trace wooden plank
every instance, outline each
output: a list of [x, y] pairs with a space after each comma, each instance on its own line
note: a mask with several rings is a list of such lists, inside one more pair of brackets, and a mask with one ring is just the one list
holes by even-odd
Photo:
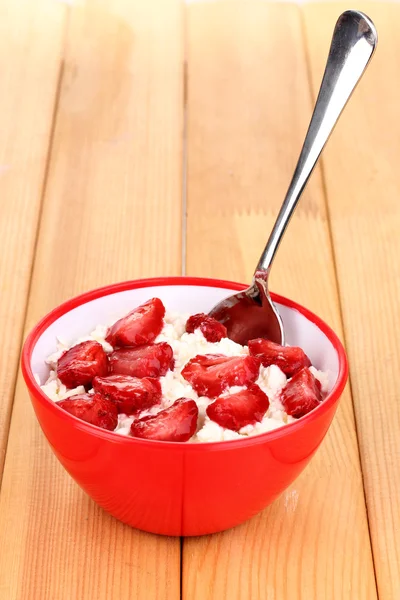
[[[299, 8], [293, 5], [241, 1], [189, 6], [188, 24], [188, 273], [249, 281], [288, 184], [311, 113], [311, 104]], [[355, 428], [350, 395], [347, 390], [326, 440], [306, 471], [279, 500], [248, 523], [219, 535], [183, 540], [183, 599], [214, 599], [291, 600], [377, 598]], [[317, 169], [285, 238], [273, 271], [272, 288], [307, 305], [327, 320], [341, 334], [341, 324], [321, 174]]]
[[[385, 3], [361, 3], [358, 7], [373, 18], [378, 29], [379, 41], [377, 53], [333, 137], [323, 161], [342, 304], [346, 339], [349, 354], [352, 386], [377, 580], [380, 600], [390, 600], [400, 597], [400, 422], [398, 390], [400, 386], [400, 342], [395, 328], [399, 318], [400, 276], [400, 213], [399, 209], [400, 181], [398, 170], [400, 151], [400, 126], [398, 115], [400, 100], [400, 86], [395, 75], [400, 66], [400, 43], [397, 33], [397, 24], [400, 19], [400, 5]], [[314, 93], [323, 68], [322, 58], [327, 49], [329, 33], [337, 16], [349, 6], [337, 3], [327, 6], [307, 5], [304, 10]]]
[[[118, 280], [161, 274], [179, 274], [181, 269], [181, 189], [183, 90], [183, 32], [180, 0], [158, 0], [148, 3], [137, 0], [91, 0], [82, 5], [72, 4], [64, 73], [29, 304], [28, 328], [46, 311], [67, 297], [92, 287]], [[103, 513], [73, 482], [54, 458], [34, 417], [21, 377], [18, 382], [0, 501], [0, 535], [2, 542], [0, 569], [0, 597], [14, 600], [149, 599], [178, 599], [180, 586], [180, 539], [162, 538], [131, 529]]]
[[3, 468], [19, 354], [29, 286], [49, 143], [60, 67], [65, 17], [65, 6], [42, 0], [0, 0], [0, 67], [1, 79], [0, 112], [0, 237], [3, 246], [0, 255], [0, 321], [2, 333], [2, 359], [0, 363], [0, 481]]

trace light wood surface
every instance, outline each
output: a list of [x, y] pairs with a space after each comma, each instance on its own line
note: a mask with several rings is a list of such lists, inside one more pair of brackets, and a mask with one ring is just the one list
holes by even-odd
[[[398, 116], [400, 89], [396, 75], [400, 66], [400, 42], [397, 29], [400, 18], [400, 4], [361, 3], [358, 7], [374, 19], [379, 35], [378, 50], [367, 75], [356, 92], [327, 150], [323, 161], [343, 313], [351, 372], [352, 386], [357, 423], [379, 596], [383, 600], [400, 599], [400, 412], [399, 407], [400, 371], [400, 341], [397, 331], [400, 315], [400, 183], [398, 164], [400, 149], [400, 122]], [[328, 46], [327, 38], [331, 22], [344, 5], [325, 7], [310, 4], [304, 11], [314, 95], [323, 69], [323, 58]]]
[[[49, 309], [76, 293], [111, 282], [143, 276], [186, 274], [249, 280], [285, 192], [308, 123], [336, 18], [348, 5], [332, 3], [298, 5], [244, 0], [185, 3], [181, 0], [0, 0], [0, 233], [2, 238], [0, 316], [3, 327], [0, 416], [0, 453], [7, 449], [0, 495], [0, 600], [177, 600], [396, 600], [400, 595], [400, 427], [397, 395], [400, 348], [395, 332], [400, 293], [399, 248], [399, 91], [396, 80], [400, 49], [396, 34], [400, 6], [378, 3], [360, 6], [377, 22], [381, 45], [363, 82], [355, 94], [303, 198], [282, 245], [271, 278], [271, 288], [306, 305], [323, 317], [347, 342], [352, 378], [325, 442], [306, 470], [280, 499], [249, 522], [223, 534], [183, 540], [154, 536], [128, 528], [104, 513], [75, 485], [53, 456], [36, 421], [20, 375], [14, 388], [22, 335]], [[369, 282], [378, 293], [367, 293]]]

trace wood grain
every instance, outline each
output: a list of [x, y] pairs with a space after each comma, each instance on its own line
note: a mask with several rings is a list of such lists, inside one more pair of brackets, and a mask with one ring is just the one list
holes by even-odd
[[[29, 327], [46, 311], [67, 297], [94, 286], [144, 275], [179, 274], [181, 270], [181, 188], [183, 97], [183, 24], [180, 0], [160, 0], [147, 3], [140, 0], [91, 0], [83, 4], [71, 4], [65, 64], [30, 297], [27, 323]], [[146, 534], [127, 527], [105, 514], [88, 499], [57, 463], [35, 420], [21, 377], [18, 382], [0, 500], [0, 535], [2, 542], [0, 569], [0, 597], [7, 600], [156, 599], [178, 599], [180, 585], [180, 540]]]
[[[356, 7], [362, 9], [374, 20], [378, 30], [379, 42], [377, 52], [360, 86], [346, 110], [323, 160], [342, 305], [363, 471], [379, 596], [381, 600], [392, 600], [400, 597], [400, 420], [398, 389], [400, 385], [400, 343], [396, 328], [399, 318], [400, 276], [400, 213], [399, 209], [400, 183], [398, 164], [400, 149], [400, 126], [398, 115], [400, 88], [395, 75], [400, 65], [400, 43], [397, 33], [397, 24], [400, 19], [399, 4], [363, 3]], [[336, 18], [347, 6], [336, 4], [327, 6], [307, 5], [304, 10], [314, 93], [323, 69], [323, 56], [327, 50], [330, 31]]]
[[[311, 102], [299, 8], [293, 5], [252, 2], [226, 2], [214, 4], [191, 5], [188, 10], [188, 274], [213, 276], [249, 281], [289, 181], [311, 113]], [[351, 399], [347, 390], [326, 441], [305, 472], [280, 499], [254, 519], [233, 530], [213, 536], [185, 540], [183, 548], [183, 599], [214, 599], [291, 600], [376, 598], [376, 592], [361, 473]], [[340, 334], [341, 322], [321, 173], [316, 170], [280, 250], [273, 272], [272, 288], [305, 304], [325, 318]]]
[[2, 359], [0, 363], [0, 481], [2, 473], [23, 327], [41, 202], [43, 181], [45, 173], [61, 59], [65, 18], [65, 6], [40, 0], [19, 0], [12, 2], [1, 0], [0, 5], [0, 67], [1, 79], [0, 112], [0, 235], [2, 246], [0, 257], [0, 320], [2, 335]]

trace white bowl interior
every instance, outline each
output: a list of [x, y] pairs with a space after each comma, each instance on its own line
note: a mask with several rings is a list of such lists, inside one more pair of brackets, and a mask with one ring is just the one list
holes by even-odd
[[[44, 360], [56, 350], [57, 337], [68, 343], [72, 343], [78, 338], [88, 334], [99, 324], [110, 325], [135, 307], [153, 297], [159, 297], [169, 311], [194, 314], [200, 312], [207, 312], [219, 301], [232, 293], [232, 289], [201, 286], [177, 285], [167, 285], [133, 289], [101, 297], [81, 305], [62, 316], [51, 324], [39, 338], [32, 353], [31, 366], [33, 373], [38, 374], [42, 383], [46, 380], [49, 370]], [[299, 312], [278, 303], [278, 308], [283, 320], [288, 345], [300, 346], [307, 354], [315, 367], [328, 373], [330, 386], [332, 388], [338, 377], [339, 367], [338, 355], [333, 345], [322, 331]]]

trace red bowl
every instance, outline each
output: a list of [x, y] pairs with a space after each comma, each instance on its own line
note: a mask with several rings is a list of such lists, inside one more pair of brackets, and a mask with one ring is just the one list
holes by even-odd
[[118, 519], [134, 527], [153, 533], [184, 536], [207, 534], [230, 528], [250, 518], [276, 499], [294, 480], [305, 467], [324, 438], [335, 412], [348, 375], [348, 367], [345, 352], [337, 336], [322, 320], [306, 309], [283, 297], [273, 295], [283, 319], [288, 344], [301, 346], [317, 368], [329, 371], [331, 392], [318, 408], [296, 422], [270, 432], [241, 440], [196, 444], [185, 444], [129, 438], [103, 430], [79, 420], [60, 408], [42, 392], [33, 375], [38, 374], [43, 382], [48, 372], [44, 359], [55, 350], [56, 336], [73, 340], [91, 331], [97, 324], [106, 323], [121, 316], [150, 297], [159, 296], [169, 310], [189, 313], [206, 312], [220, 299], [247, 286], [220, 280], [196, 278], [173, 277], [132, 281], [100, 288], [67, 301], [43, 318], [29, 334], [22, 352], [22, 370], [38, 421], [56, 456], [75, 481], [102, 507]]

